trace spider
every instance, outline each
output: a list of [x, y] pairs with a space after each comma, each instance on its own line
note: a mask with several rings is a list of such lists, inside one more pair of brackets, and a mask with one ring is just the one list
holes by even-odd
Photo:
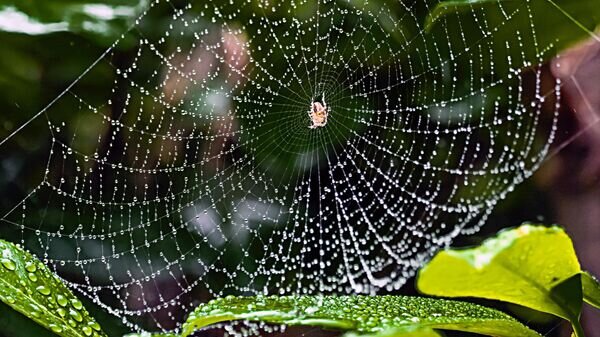
[[311, 105], [311, 110], [307, 111], [312, 123], [309, 127], [310, 129], [314, 129], [318, 127], [322, 127], [326, 125], [328, 113], [324, 93], [322, 97], [322, 102], [313, 101]]

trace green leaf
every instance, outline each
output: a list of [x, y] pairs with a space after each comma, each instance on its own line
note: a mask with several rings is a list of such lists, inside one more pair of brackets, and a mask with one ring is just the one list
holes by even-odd
[[449, 1], [443, 1], [436, 5], [431, 12], [427, 15], [425, 23], [425, 30], [430, 31], [436, 23], [438, 23], [443, 17], [454, 13], [459, 14], [463, 13], [475, 6], [480, 6], [492, 3], [498, 3], [500, 0], [451, 0]]
[[395, 328], [383, 330], [379, 332], [372, 334], [360, 334], [353, 332], [349, 332], [343, 335], [343, 337], [395, 337], [399, 336], [404, 337], [441, 337], [441, 335], [430, 328], [421, 327], [417, 328], [412, 327], [410, 328]]
[[539, 226], [525, 225], [518, 228], [502, 232], [496, 237], [486, 240], [481, 246], [470, 249], [446, 250], [439, 253], [418, 273], [417, 288], [425, 294], [449, 297], [476, 297], [506, 301], [558, 316], [577, 324], [582, 302], [580, 268], [571, 240], [561, 228], [555, 227], [548, 228]]
[[16, 245], [0, 240], [0, 299], [13, 308], [58, 335], [68, 337], [105, 336], [97, 322], [89, 315], [83, 305], [61, 281], [58, 277], [51, 272], [44, 264]]
[[104, 45], [110, 45], [122, 34], [127, 31], [133, 20], [149, 5], [147, 0], [138, 1], [118, 0], [96, 1], [89, 0], [73, 1], [36, 1], [4, 0], [0, 5], [0, 32], [6, 32], [33, 35], [41, 35], [59, 32], [70, 32], [88, 37]]
[[583, 297], [581, 276], [580, 272], [554, 286], [550, 291], [550, 295], [552, 299], [568, 312], [569, 312], [572, 317], [578, 317], [581, 312], [583, 301]]
[[581, 277], [583, 289], [583, 295], [584, 301], [593, 306], [600, 309], [600, 284], [596, 278], [587, 272], [582, 272]]
[[498, 336], [514, 337], [539, 335], [504, 313], [477, 305], [463, 302], [414, 297], [394, 296], [272, 296], [268, 297], [228, 297], [211, 301], [198, 307], [188, 318], [183, 326], [182, 336], [185, 337], [197, 330], [215, 323], [236, 320], [262, 321], [269, 323], [293, 325], [307, 325], [350, 330], [363, 334], [372, 334], [386, 330], [390, 333], [405, 336], [432, 336], [432, 329], [456, 330]]
[[583, 303], [583, 296], [581, 274], [578, 273], [554, 286], [550, 291], [550, 295], [552, 299], [568, 312], [571, 318], [569, 319], [574, 329], [575, 336], [584, 336], [583, 329], [579, 321], [580, 316]]

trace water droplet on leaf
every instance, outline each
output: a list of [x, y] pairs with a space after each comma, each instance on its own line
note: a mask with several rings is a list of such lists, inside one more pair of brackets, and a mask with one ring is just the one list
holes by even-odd
[[4, 267], [10, 271], [12, 271], [16, 270], [16, 264], [11, 260], [7, 258], [2, 258], [0, 261], [0, 262]]
[[68, 304], [68, 302], [66, 298], [62, 295], [58, 294], [56, 297], [56, 300], [59, 305], [63, 307], [67, 306]]
[[51, 294], [51, 290], [45, 286], [41, 285], [37, 287], [36, 286], [36, 290], [41, 294], [47, 296]]
[[83, 306], [82, 304], [79, 300], [75, 299], [72, 299], [71, 302], [72, 305], [75, 309], [80, 310], [84, 307]]

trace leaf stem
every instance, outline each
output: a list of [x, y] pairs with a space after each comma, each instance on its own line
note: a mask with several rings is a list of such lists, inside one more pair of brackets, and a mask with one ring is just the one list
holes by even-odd
[[573, 329], [573, 333], [574, 337], [585, 337], [585, 335], [583, 329], [579, 320], [572, 320], [571, 323]]

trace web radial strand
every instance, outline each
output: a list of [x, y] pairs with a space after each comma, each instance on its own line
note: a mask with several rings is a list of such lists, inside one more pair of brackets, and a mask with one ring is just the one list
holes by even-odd
[[[542, 87], [540, 66], [528, 63], [532, 49], [540, 63], [552, 45], [538, 45], [534, 24], [525, 31], [511, 32], [511, 21], [532, 15], [528, 0], [506, 7], [499, 1], [494, 8], [503, 15], [504, 21], [491, 20], [478, 8], [443, 19], [436, 27], [446, 35], [438, 39], [424, 29], [422, 13], [431, 10], [436, 2], [384, 2], [361, 5], [345, 1], [301, 1], [281, 2], [241, 1], [192, 1], [182, 7], [160, 0], [153, 3], [133, 28], [46, 113], [52, 138], [43, 182], [19, 205], [3, 217], [30, 239], [22, 243], [55, 269], [75, 289], [136, 329], [171, 329], [179, 327], [186, 313], [199, 303], [215, 297], [234, 294], [363, 293], [397, 290], [433, 252], [461, 233], [474, 233], [487, 219], [497, 202], [537, 168], [552, 141], [556, 120], [558, 86]], [[82, 89], [84, 81], [112, 79], [103, 99]], [[316, 127], [311, 108], [316, 102], [327, 119]], [[492, 38], [504, 31], [519, 35], [518, 43]], [[492, 53], [502, 48], [521, 51], [522, 59]], [[162, 15], [160, 29], [149, 25]], [[126, 47], [135, 39], [135, 48]]]

